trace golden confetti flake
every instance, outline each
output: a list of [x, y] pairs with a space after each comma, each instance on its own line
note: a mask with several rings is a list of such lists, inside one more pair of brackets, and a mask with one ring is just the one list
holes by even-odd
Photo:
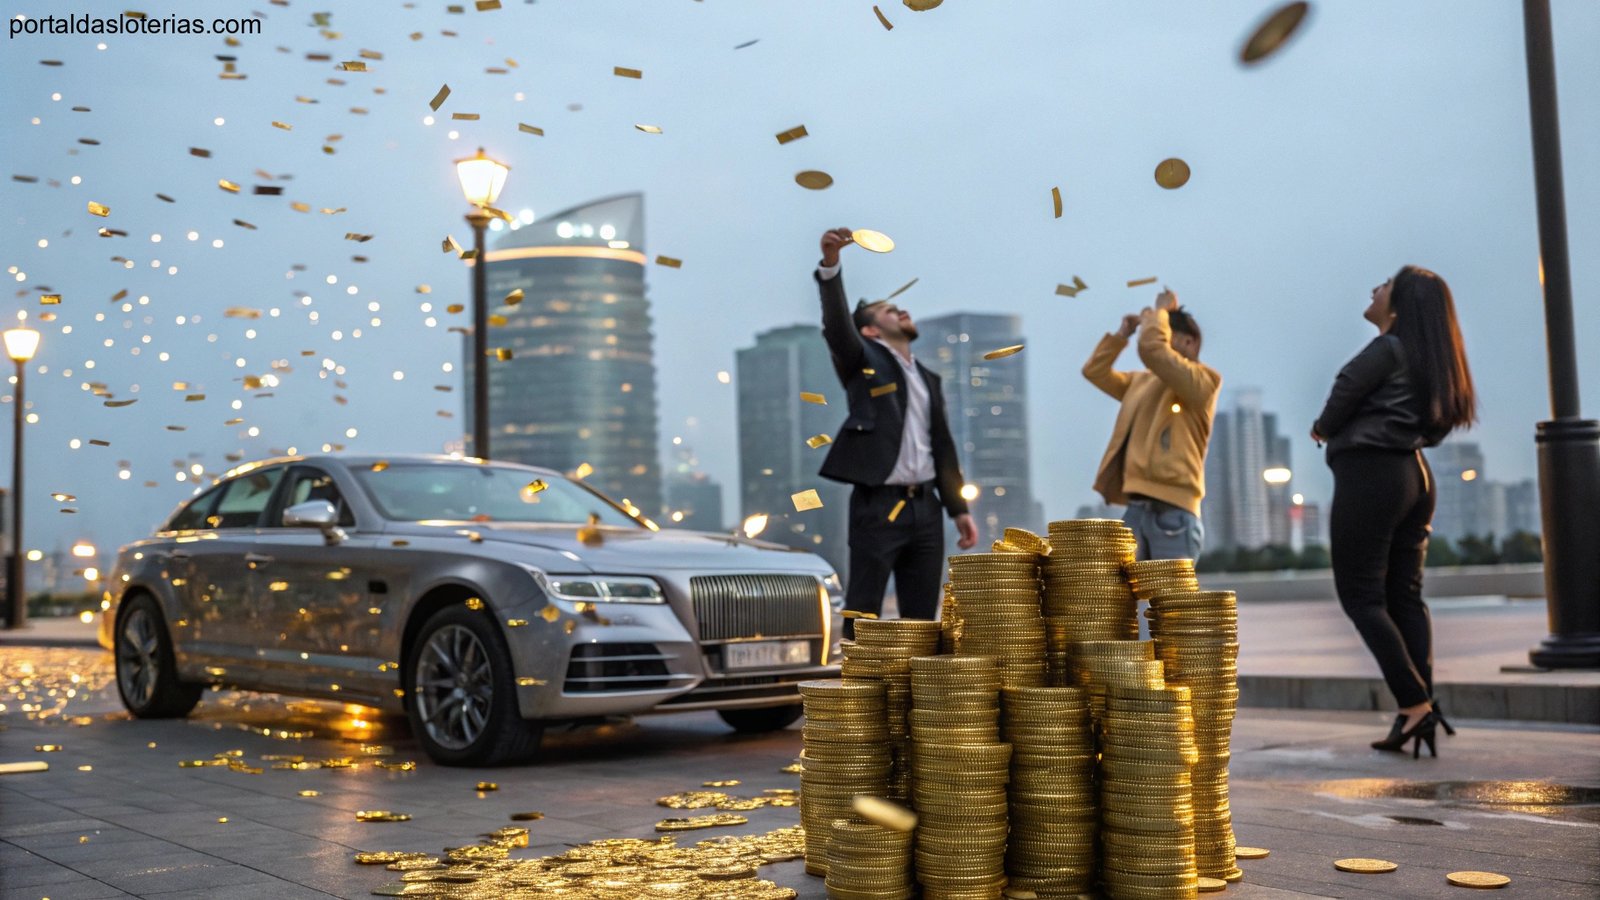
[[874, 5], [873, 11], [878, 20], [885, 30], [891, 30], [895, 27], [887, 18], [878, 6]]
[[808, 136], [806, 126], [802, 124], [793, 128], [777, 133], [776, 138], [780, 145], [784, 145], [791, 142]]
[[209, 158], [213, 155], [209, 149], [195, 147], [191, 147], [188, 152], [189, 154], [198, 158]]
[[470, 597], [465, 600], [465, 605], [469, 610], [478, 611], [484, 609], [484, 602], [478, 597]]
[[475, 7], [477, 11], [481, 12], [497, 10], [502, 8], [501, 0], [475, 0]]
[[544, 813], [535, 811], [514, 813], [509, 816], [511, 821], [536, 821], [544, 818]]
[[903, 0], [905, 6], [915, 11], [925, 11], [933, 9], [942, 4], [943, 0]]
[[860, 816], [868, 821], [897, 832], [909, 833], [915, 829], [918, 819], [916, 814], [902, 806], [886, 799], [858, 793], [852, 801], [852, 809]]
[[808, 489], [791, 495], [791, 499], [796, 511], [806, 511], [823, 507], [823, 503], [816, 489]]
[[529, 623], [527, 619], [516, 618], [506, 619], [506, 627], [511, 628], [526, 627]]
[[642, 70], [624, 67], [614, 67], [613, 71], [615, 76], [634, 79], [642, 79]]
[[518, 128], [520, 132], [532, 134], [538, 136], [544, 136], [545, 132], [542, 128], [524, 123], [518, 123]]
[[523, 687], [542, 686], [548, 684], [547, 680], [533, 677], [523, 676], [517, 678], [517, 685]]
[[451, 114], [452, 120], [461, 121], [480, 121], [481, 115], [477, 113], [455, 112]]
[[787, 774], [801, 774], [805, 771], [803, 763], [797, 762], [781, 768], [780, 772]]
[[40, 297], [40, 305], [59, 305], [61, 301], [61, 295], [57, 294], [45, 294]]
[[284, 122], [274, 120], [270, 124], [276, 128], [287, 131], [292, 131], [293, 126]]
[[813, 450], [832, 443], [832, 438], [827, 434], [823, 433], [812, 436], [806, 440], [807, 446]]
[[878, 615], [874, 613], [852, 610], [841, 610], [841, 617], [849, 619], [877, 619]]
[[0, 775], [22, 774], [48, 771], [49, 767], [48, 762], [38, 761], [0, 763]]
[[231, 181], [224, 179], [219, 179], [218, 184], [219, 188], [230, 193], [239, 193], [241, 189], [239, 185]]
[[499, 314], [489, 314], [488, 319], [489, 325], [495, 327], [502, 327], [508, 324], [509, 318]]
[[658, 255], [655, 260], [656, 264], [666, 267], [675, 268], [681, 268], [683, 260], [662, 255]]
[[993, 360], [1011, 356], [1019, 353], [1023, 350], [1025, 345], [1019, 344], [993, 350], [985, 353], [982, 357], [986, 360]]
[[898, 383], [889, 383], [876, 386], [869, 389], [869, 395], [874, 398], [883, 396], [894, 393], [898, 390]]
[[1252, 33], [1240, 50], [1240, 62], [1246, 65], [1256, 64], [1279, 50], [1295, 33], [1309, 10], [1309, 3], [1304, 0], [1296, 0], [1274, 10]]
[[353, 72], [367, 72], [368, 70], [365, 62], [359, 61], [347, 61], [339, 63], [339, 68], [344, 71]]
[[137, 398], [122, 400], [109, 400], [103, 401], [103, 406], [111, 408], [120, 408], [129, 406], [137, 402]]
[[320, 796], [320, 791], [309, 789], [297, 791], [299, 796], [308, 798]]
[[1146, 277], [1127, 281], [1125, 286], [1132, 288], [1151, 284], [1155, 283], [1158, 279], [1157, 277]]
[[34, 751], [43, 753], [54, 752], [58, 752], [62, 750], [62, 746], [58, 744], [40, 744], [34, 746]]
[[441, 244], [441, 248], [443, 252], [453, 252], [459, 255], [464, 251], [461, 246], [452, 235], [447, 235], [443, 240]]
[[540, 615], [545, 621], [552, 623], [558, 621], [561, 617], [561, 610], [557, 607], [553, 605], [548, 605], [541, 610]]
[[384, 810], [358, 810], [355, 815], [358, 822], [403, 822], [412, 819], [409, 814], [395, 812]]
[[719, 788], [740, 786], [743, 781], [736, 779], [720, 780], [703, 782], [702, 786], [709, 788]]
[[87, 205], [87, 209], [90, 214], [100, 217], [105, 217], [109, 216], [110, 208], [102, 204], [91, 201]]
[[502, 302], [506, 306], [515, 306], [519, 304], [523, 301], [525, 295], [523, 289], [517, 288], [506, 295]]
[[827, 405], [827, 402], [823, 394], [802, 391], [799, 395], [801, 401], [818, 405]]
[[57, 492], [51, 494], [51, 497], [58, 502], [76, 502], [77, 498], [73, 494]]
[[854, 229], [852, 233], [853, 242], [864, 249], [877, 253], [890, 253], [895, 247], [894, 241], [886, 235], [878, 231], [867, 229]]
[[658, 126], [646, 124], [635, 124], [635, 128], [640, 131], [647, 134], [662, 134], [663, 130]]
[[1063, 212], [1063, 202], [1060, 188], [1058, 186], [1051, 189], [1053, 206], [1054, 218], [1061, 219]]
[[825, 190], [834, 183], [834, 179], [826, 172], [818, 170], [805, 170], [795, 174], [794, 179], [797, 184], [809, 190]]
[[1056, 290], [1056, 295], [1071, 297], [1076, 297], [1081, 291], [1086, 290], [1088, 286], [1084, 283], [1081, 277], [1074, 276], [1072, 285], [1058, 284]]
[[429, 104], [430, 108], [436, 113], [450, 95], [451, 90], [448, 84], [443, 84]]
[[888, 522], [895, 522], [898, 516], [904, 509], [907, 504], [906, 500], [902, 498], [896, 504], [888, 515]]
[[514, 356], [514, 351], [510, 348], [496, 348], [493, 352], [498, 361], [510, 361]]
[[897, 289], [886, 297], [885, 301], [894, 299], [904, 293], [921, 280], [918, 278], [914, 278]]
[[499, 786], [496, 782], [481, 781], [476, 783], [475, 790], [482, 792], [496, 791], [499, 790]]
[[1155, 170], [1154, 177], [1159, 186], [1165, 189], [1172, 190], [1183, 187], [1189, 180], [1191, 175], [1191, 169], [1184, 160], [1177, 158], [1168, 158], [1159, 163]]

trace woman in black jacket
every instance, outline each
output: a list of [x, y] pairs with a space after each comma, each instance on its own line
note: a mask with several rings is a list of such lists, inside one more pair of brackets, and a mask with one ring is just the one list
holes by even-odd
[[1364, 317], [1378, 327], [1380, 334], [1340, 371], [1323, 410], [1313, 426], [1312, 439], [1327, 444], [1327, 461], [1334, 474], [1335, 488], [1330, 517], [1331, 552], [1335, 584], [1342, 606], [1376, 659], [1401, 711], [1388, 737], [1371, 745], [1380, 750], [1402, 750], [1409, 741], [1415, 757], [1424, 741], [1435, 756], [1435, 729], [1454, 733], [1432, 702], [1432, 628], [1421, 590], [1424, 561], [1435, 503], [1435, 486], [1421, 448], [1435, 446], [1454, 429], [1469, 426], [1477, 419], [1474, 390], [1449, 288], [1435, 272], [1408, 265], [1374, 291]]

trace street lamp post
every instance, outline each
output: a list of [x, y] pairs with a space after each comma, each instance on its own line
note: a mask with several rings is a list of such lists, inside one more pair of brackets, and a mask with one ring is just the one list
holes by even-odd
[[486, 286], [485, 232], [493, 217], [486, 209], [496, 201], [504, 185], [509, 167], [489, 157], [480, 147], [475, 155], [454, 162], [464, 195], [475, 208], [465, 217], [474, 234], [474, 257], [472, 261], [473, 323], [468, 362], [473, 379], [472, 394], [472, 438], [471, 455], [484, 459], [490, 457], [488, 368], [486, 363], [488, 318]]
[[22, 541], [23, 511], [23, 449], [25, 364], [32, 359], [39, 345], [40, 335], [38, 331], [23, 326], [4, 331], [3, 338], [7, 353], [15, 363], [16, 381], [13, 396], [14, 415], [11, 543], [7, 583], [9, 597], [8, 628], [13, 630], [23, 628], [26, 622], [26, 593], [24, 579], [24, 553]]
[[1540, 255], [1540, 269], [1544, 303], [1552, 419], [1538, 423], [1536, 433], [1546, 594], [1550, 636], [1528, 654], [1533, 665], [1546, 668], [1600, 668], [1600, 533], [1600, 421], [1581, 418], [1570, 270], [1567, 241], [1551, 16], [1548, 0], [1524, 0], [1523, 8]]

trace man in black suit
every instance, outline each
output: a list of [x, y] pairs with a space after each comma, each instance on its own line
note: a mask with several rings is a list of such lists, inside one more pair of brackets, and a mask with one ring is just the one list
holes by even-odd
[[[960, 493], [964, 483], [949, 426], [939, 377], [914, 360], [910, 347], [918, 332], [909, 313], [886, 301], [859, 304], [851, 314], [840, 271], [839, 251], [853, 240], [850, 229], [840, 228], [823, 233], [821, 262], [815, 274], [820, 290], [824, 333], [836, 372], [847, 394], [849, 413], [819, 472], [824, 477], [854, 485], [849, 510], [850, 574], [844, 602], [849, 610], [879, 614], [888, 577], [894, 575], [899, 613], [904, 618], [933, 619], [937, 615], [944, 562], [943, 511], [955, 519], [961, 550], [977, 543], [977, 528]], [[846, 620], [847, 635], [853, 633], [852, 621]]]

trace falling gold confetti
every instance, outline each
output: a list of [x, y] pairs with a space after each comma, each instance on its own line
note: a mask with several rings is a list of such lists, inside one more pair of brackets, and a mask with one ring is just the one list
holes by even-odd
[[796, 183], [809, 190], [823, 190], [831, 186], [834, 182], [832, 176], [821, 170], [805, 170], [798, 173], [793, 177]]
[[105, 407], [118, 408], [129, 406], [137, 402], [137, 398], [122, 400], [107, 400], [102, 402]]
[[452, 120], [463, 121], [478, 121], [481, 115], [477, 113], [455, 112], [451, 114]]
[[540, 136], [544, 136], [545, 132], [542, 128], [524, 123], [519, 123], [518, 126], [519, 131]]
[[679, 259], [661, 255], [658, 255], [655, 260], [656, 264], [666, 267], [677, 268], [681, 268], [683, 262]]
[[614, 76], [636, 79], [642, 79], [642, 70], [623, 67], [614, 67]]
[[523, 494], [531, 496], [544, 491], [548, 488], [548, 484], [542, 479], [535, 479], [523, 488]]
[[832, 443], [832, 438], [827, 434], [823, 433], [812, 436], [806, 440], [807, 446], [813, 450]]
[[801, 401], [818, 405], [827, 405], [827, 402], [823, 394], [802, 391], [799, 395]]
[[353, 72], [367, 72], [368, 69], [364, 61], [346, 61], [340, 63], [339, 68], [344, 71]]
[[476, 784], [475, 790], [480, 791], [496, 791], [500, 788], [496, 782], [481, 781]]
[[549, 682], [544, 679], [526, 676], [517, 677], [517, 684], [524, 687], [545, 685]]
[[1076, 297], [1078, 293], [1084, 290], [1088, 287], [1079, 276], [1073, 276], [1073, 285], [1058, 284], [1056, 290], [1056, 294], [1061, 296]]
[[898, 390], [898, 383], [889, 383], [876, 386], [869, 389], [869, 395], [874, 398], [883, 396], [894, 393]]
[[1051, 191], [1053, 204], [1054, 218], [1061, 218], [1063, 211], [1063, 204], [1061, 192], [1059, 187], [1052, 187]]
[[59, 493], [52, 493], [51, 497], [58, 502], [74, 502], [78, 499], [74, 495], [67, 493]]
[[40, 305], [59, 305], [61, 301], [61, 295], [57, 294], [45, 294], [40, 297]]
[[1023, 350], [1025, 345], [1013, 345], [987, 352], [982, 356], [986, 360], [993, 360], [1015, 355]]
[[883, 798], [858, 793], [852, 801], [852, 809], [864, 819], [891, 830], [899, 832], [911, 832], [915, 829], [918, 819], [916, 814], [900, 805]]
[[547, 605], [540, 613], [541, 617], [548, 622], [554, 623], [560, 619], [561, 615], [561, 610], [553, 605]]
[[808, 136], [806, 126], [802, 124], [793, 128], [777, 133], [776, 138], [779, 144], [783, 145]]
[[447, 83], [441, 86], [438, 92], [429, 103], [429, 105], [433, 111], [438, 111], [450, 94], [451, 90]]
[[509, 628], [525, 627], [529, 624], [528, 620], [519, 618], [514, 618], [506, 620], [506, 626]]
[[816, 489], [808, 489], [791, 495], [791, 499], [796, 511], [805, 511], [824, 507], [823, 503]]
[[225, 191], [236, 194], [240, 192], [240, 186], [234, 182], [224, 179], [219, 179], [218, 184], [219, 188]]
[[895, 27], [887, 18], [878, 6], [874, 5], [873, 11], [881, 25], [887, 30], [891, 30]]
[[524, 298], [524, 291], [520, 287], [509, 292], [502, 301], [504, 305], [511, 306], [515, 306], [522, 302]]
[[1183, 187], [1190, 180], [1191, 171], [1186, 162], [1177, 158], [1168, 158], [1159, 163], [1155, 171], [1155, 179], [1159, 186], [1165, 189], [1171, 190]]
[[355, 815], [358, 822], [402, 822], [411, 820], [410, 814], [392, 812], [385, 810], [358, 810]]
[[1298, 0], [1279, 7], [1256, 28], [1240, 50], [1240, 62], [1247, 65], [1258, 63], [1277, 51], [1290, 39], [1301, 24], [1309, 9], [1309, 4], [1303, 0]]
[[640, 131], [649, 134], [662, 134], [663, 132], [661, 128], [655, 125], [641, 124], [635, 124], [635, 128]]
[[42, 744], [33, 746], [35, 751], [43, 753], [48, 752], [58, 752], [62, 750], [62, 746], [58, 744]]
[[514, 356], [513, 350], [509, 348], [497, 348], [493, 351], [498, 361], [510, 361]]
[[87, 209], [90, 214], [100, 217], [105, 217], [109, 216], [110, 211], [109, 207], [96, 202], [90, 201], [87, 205]]
[[842, 610], [841, 617], [849, 619], [877, 619], [878, 615], [873, 613], [853, 610]]
[[1127, 287], [1132, 288], [1155, 283], [1159, 279], [1156, 277], [1145, 278], [1130, 280], [1125, 283]]
[[906, 500], [902, 497], [896, 504], [888, 515], [888, 522], [895, 522], [898, 516], [904, 509], [907, 504]]
[[459, 255], [463, 252], [461, 246], [452, 235], [448, 235], [442, 240], [441, 247], [443, 252], [454, 252]]
[[468, 597], [465, 602], [465, 606], [470, 610], [476, 611], [484, 609], [484, 604], [480, 597]]
[[719, 780], [703, 782], [702, 786], [709, 788], [734, 787], [742, 785], [742, 781], [738, 779], [731, 779], [729, 780]]

